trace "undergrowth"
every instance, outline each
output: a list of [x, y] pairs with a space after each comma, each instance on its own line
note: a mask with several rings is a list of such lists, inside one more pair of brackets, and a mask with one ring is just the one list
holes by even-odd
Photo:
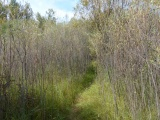
[[[54, 119], [55, 120], [132, 120], [132, 114], [127, 101], [124, 94], [116, 95], [113, 90], [111, 83], [108, 81], [106, 76], [103, 78], [96, 78], [96, 72], [93, 66], [90, 66], [86, 72], [83, 76], [68, 78], [64, 78], [58, 77], [52, 81], [44, 80], [44, 83], [39, 85], [40, 86], [31, 85], [25, 90], [25, 94], [22, 94], [23, 90], [21, 87], [13, 83], [8, 90], [7, 93], [9, 97], [6, 97], [4, 100], [6, 104], [2, 104], [7, 108], [4, 111], [5, 115], [4, 119], [7, 120], [38, 120], [43, 119], [50, 120]], [[150, 109], [141, 110], [138, 114], [136, 119], [140, 120], [147, 119], [145, 120], [153, 119], [157, 119], [152, 116], [156, 115], [155, 107], [153, 104], [153, 107], [149, 107]], [[25, 98], [22, 104], [22, 98]], [[124, 91], [118, 91], [121, 93]]]

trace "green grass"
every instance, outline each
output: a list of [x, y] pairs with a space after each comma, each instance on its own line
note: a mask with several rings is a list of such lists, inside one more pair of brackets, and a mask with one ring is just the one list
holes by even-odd
[[[96, 119], [105, 120], [120, 120], [122, 119], [129, 120], [131, 119], [130, 114], [125, 104], [125, 103], [124, 99], [120, 97], [118, 98], [117, 99], [117, 107], [119, 108], [116, 108], [115, 101], [114, 103], [114, 98], [112, 90], [110, 84], [108, 83], [102, 84], [104, 85], [104, 89], [102, 91], [102, 86], [99, 82], [95, 82], [87, 89], [81, 94], [76, 105], [77, 109], [79, 109], [78, 117], [80, 117], [80, 119], [89, 120], [98, 120]], [[115, 109], [116, 109], [118, 109], [117, 114]]]
[[94, 81], [96, 77], [96, 68], [93, 62], [88, 68], [86, 72], [83, 76], [80, 84], [82, 84], [83, 87], [86, 88], [90, 86]]
[[69, 119], [70, 116], [69, 115], [73, 105], [75, 101], [75, 98], [82, 88], [79, 84], [73, 81], [69, 81], [68, 79], [64, 79], [62, 80], [54, 81], [52, 84], [46, 81], [44, 87], [42, 91], [41, 87], [43, 86], [39, 87], [35, 87], [34, 89], [30, 88], [28, 88], [28, 93], [24, 95], [25, 99], [25, 114], [22, 115], [21, 113], [22, 105], [21, 100], [22, 102], [21, 95], [19, 88], [15, 85], [12, 85], [8, 91], [9, 94], [10, 92], [10, 98], [12, 98], [13, 99], [8, 99], [6, 111], [7, 111], [5, 119], [8, 120], [12, 119], [15, 120], [25, 119], [28, 120], [32, 119], [36, 120], [45, 119], [49, 119], [64, 120]]
[[[54, 76], [53, 80], [43, 80], [43, 84], [39, 82], [40, 83], [34, 83], [30, 84], [27, 88], [22, 89], [15, 83], [12, 84], [8, 90], [9, 95], [8, 93], [9, 98], [7, 98], [8, 102], [7, 103], [7, 108], [5, 105], [4, 107], [7, 111], [4, 119], [9, 120], [11, 119], [16, 120], [22, 120], [20, 119], [27, 120], [33, 119], [36, 120], [44, 119], [51, 120], [51, 119], [58, 120], [64, 120], [71, 119], [71, 117], [72, 109], [75, 103], [76, 97], [88, 86], [93, 82], [95, 76], [95, 72], [93, 68], [89, 67], [85, 74], [80, 76], [68, 78], [66, 78], [62, 76]], [[22, 94], [22, 90], [24, 90], [26, 94]], [[24, 98], [24, 105], [22, 102], [22, 98]]]
[[[24, 110], [22, 113], [22, 98], [21, 89], [19, 89], [18, 85], [14, 84], [13, 83], [7, 91], [8, 98], [7, 96], [6, 101], [2, 101], [6, 104], [3, 104], [5, 108], [5, 120], [33, 120], [31, 119], [38, 120], [45, 119], [50, 120], [54, 119], [55, 120], [133, 120], [132, 115], [124, 95], [124, 90], [120, 90], [120, 95], [115, 94], [116, 96], [116, 102], [112, 87], [108, 80], [107, 81], [108, 77], [106, 75], [96, 78], [96, 73], [95, 69], [91, 65], [83, 76], [67, 78], [63, 78], [59, 76], [54, 77], [52, 81], [44, 80], [44, 84], [35, 84], [28, 86], [28, 92], [23, 96], [25, 99]], [[156, 108], [154, 104], [150, 109], [147, 108], [143, 110], [139, 110], [137, 116], [137, 120], [145, 120], [143, 119], [149, 120], [150, 117], [154, 120], [156, 115]]]

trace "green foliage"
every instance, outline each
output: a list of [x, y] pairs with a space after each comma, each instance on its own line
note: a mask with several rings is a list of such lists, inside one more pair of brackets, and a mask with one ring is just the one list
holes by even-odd
[[83, 76], [81, 83], [84, 87], [84, 88], [88, 87], [94, 82], [96, 75], [96, 67], [92, 61], [92, 64], [90, 64], [85, 73]]
[[18, 19], [20, 14], [20, 4], [15, 0], [11, 0], [9, 5], [10, 13], [9, 12], [10, 19]]
[[15, 119], [18, 120], [23, 118], [24, 119], [28, 120], [33, 119], [37, 120], [42, 119], [42, 118], [52, 120], [50, 119], [63, 120], [69, 119], [71, 110], [74, 103], [77, 95], [81, 90], [81, 88], [82, 88], [80, 84], [76, 83], [76, 81], [70, 81], [70, 82], [66, 79], [64, 79], [62, 80], [53, 81], [51, 85], [51, 83], [46, 81], [44, 85], [45, 85], [43, 90], [41, 85], [39, 88], [38, 88], [34, 86], [30, 86], [28, 89], [28, 92], [24, 94], [25, 100], [25, 113], [24, 115], [20, 113], [22, 105], [21, 100], [21, 89], [22, 91], [21, 85], [17, 85], [13, 84], [8, 90], [7, 93], [9, 93], [12, 99], [7, 99], [8, 101], [7, 107], [5, 107], [6, 111], [7, 111], [5, 119], [7, 120], [11, 119]]
[[25, 3], [23, 6], [20, 2], [19, 4], [16, 0], [12, 0], [9, 2], [10, 3], [6, 5], [5, 3], [1, 2], [0, 3], [0, 23], [2, 23], [4, 21], [16, 19], [24, 19], [28, 20], [32, 18], [33, 13], [32, 8], [31, 8], [29, 3]]
[[47, 17], [47, 19], [52, 22], [55, 23], [56, 23], [55, 12], [54, 13], [53, 9], [48, 9], [47, 13], [46, 11]]
[[4, 6], [2, 2], [0, 2], [0, 25], [6, 21], [7, 19], [7, 6], [5, 4]]
[[21, 18], [28, 20], [32, 18], [33, 14], [32, 8], [31, 8], [29, 3], [25, 3], [25, 5], [22, 5], [21, 8]]
[[4, 35], [6, 33], [8, 26], [6, 23], [4, 23], [0, 25], [1, 29], [0, 27], [0, 35]]
[[38, 27], [42, 29], [43, 31], [44, 29], [45, 18], [43, 16], [42, 17], [40, 13], [37, 13], [36, 18], [38, 21], [39, 22]]

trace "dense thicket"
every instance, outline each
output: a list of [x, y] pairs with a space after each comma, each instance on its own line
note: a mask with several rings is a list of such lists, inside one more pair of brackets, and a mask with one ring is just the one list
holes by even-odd
[[[24, 6], [13, 0], [9, 4], [5, 4], [1, 0], [0, 5], [0, 115], [2, 119], [83, 119], [87, 120], [92, 119], [112, 120], [145, 119], [152, 120], [160, 118], [160, 76], [159, 63], [160, 45], [159, 38], [160, 25], [159, 8], [160, 2], [156, 0], [81, 0], [75, 8], [76, 16], [68, 22], [57, 22], [52, 9], [49, 9], [45, 17], [37, 13], [35, 21], [31, 8], [27, 2]], [[92, 81], [96, 76], [96, 82]]]
[[[125, 99], [127, 105], [131, 113], [132, 119], [140, 119], [138, 114], [143, 112], [142, 111], [150, 111], [150, 119], [158, 119], [160, 114], [159, 109], [159, 100], [160, 96], [159, 91], [160, 87], [159, 82], [159, 46], [159, 30], [160, 26], [159, 19], [159, 1], [154, 0], [152, 1], [138, 0], [134, 1], [121, 0], [117, 1], [111, 0], [101, 0], [103, 1], [95, 0], [83, 0], [81, 4], [77, 7], [79, 15], [86, 19], [91, 21], [93, 26], [96, 28], [92, 35], [91, 40], [90, 40], [94, 48], [95, 53], [97, 57], [98, 66], [100, 71], [98, 72], [100, 73], [104, 72], [108, 74], [109, 80], [112, 85], [113, 94], [115, 95], [114, 100], [116, 105], [118, 97], [122, 95]], [[154, 108], [156, 113], [157, 118], [153, 118], [151, 112]], [[119, 112], [118, 107], [115, 106], [115, 112], [119, 117]], [[84, 16], [86, 12], [88, 16]]]

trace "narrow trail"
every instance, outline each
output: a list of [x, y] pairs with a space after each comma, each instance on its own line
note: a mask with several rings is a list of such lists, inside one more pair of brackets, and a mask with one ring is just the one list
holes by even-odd
[[80, 120], [79, 116], [80, 112], [81, 112], [79, 108], [78, 109], [76, 105], [78, 102], [78, 100], [80, 96], [85, 90], [91, 86], [94, 81], [96, 77], [96, 72], [94, 67], [89, 67], [84, 76], [83, 77], [82, 81], [81, 82], [81, 83], [83, 87], [84, 88], [80, 91], [81, 92], [77, 94], [77, 97], [76, 95], [74, 102], [75, 100], [75, 102], [72, 107], [71, 110], [71, 112], [69, 116], [69, 120]]

